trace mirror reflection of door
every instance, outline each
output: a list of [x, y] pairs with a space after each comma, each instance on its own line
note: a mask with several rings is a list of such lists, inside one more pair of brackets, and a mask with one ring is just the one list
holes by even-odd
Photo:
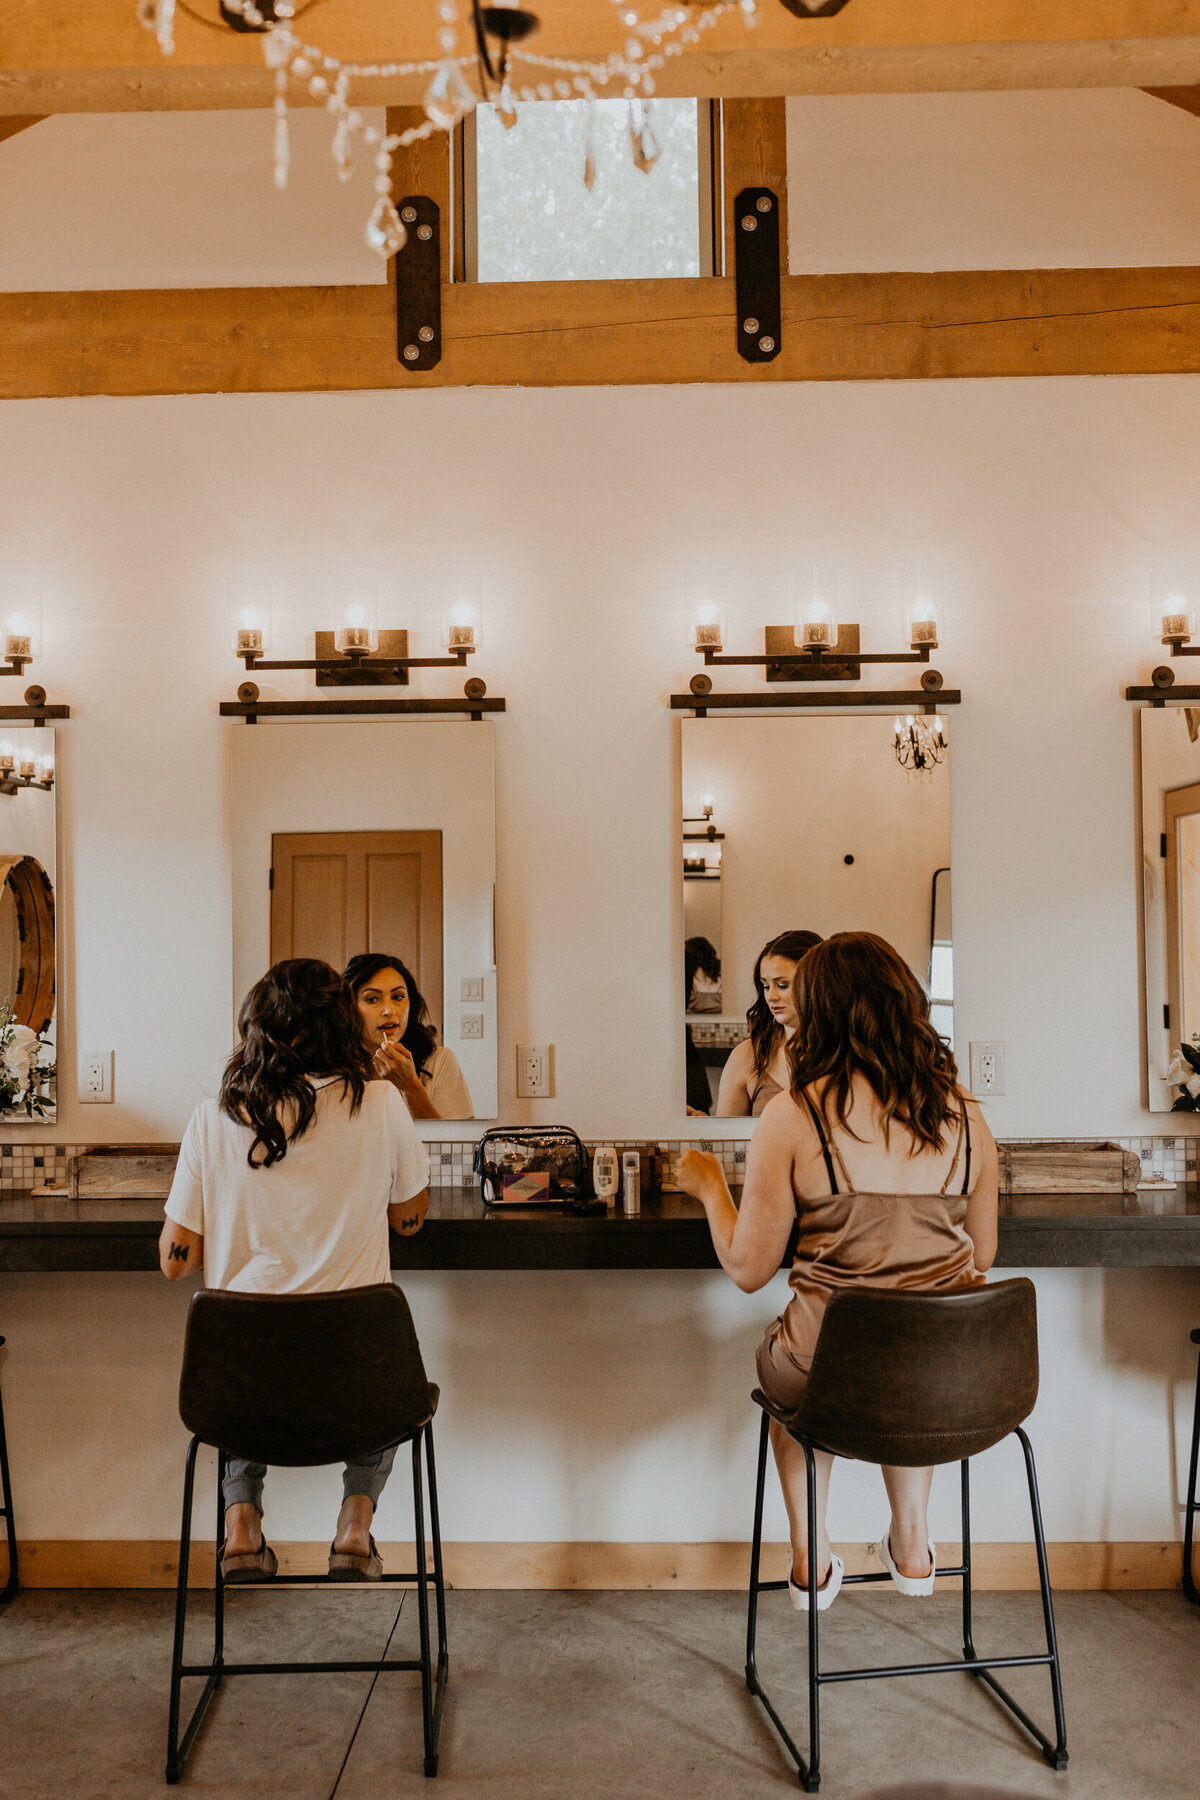
[[443, 943], [442, 938], [442, 835], [440, 831], [370, 831], [272, 834], [271, 962], [296, 956], [321, 958], [341, 970], [353, 955], [378, 951], [397, 954], [412, 971], [440, 1033], [442, 1026]]
[[1165, 897], [1167, 917], [1168, 1018], [1172, 1049], [1200, 1034], [1200, 783], [1165, 792], [1163, 799], [1163, 827], [1166, 857]]

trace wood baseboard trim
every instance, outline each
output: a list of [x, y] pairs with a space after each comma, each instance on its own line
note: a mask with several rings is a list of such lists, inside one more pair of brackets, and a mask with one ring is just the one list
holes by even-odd
[[[751, 1548], [743, 1542], [669, 1544], [646, 1542], [460, 1542], [445, 1544], [447, 1580], [461, 1589], [635, 1590], [640, 1589], [735, 1590], [746, 1586]], [[169, 1540], [32, 1540], [20, 1544], [21, 1579], [27, 1588], [168, 1588], [177, 1580], [176, 1544]], [[1060, 1542], [1047, 1545], [1052, 1584], [1059, 1590], [1171, 1589], [1181, 1584], [1181, 1549], [1175, 1542]], [[1036, 1561], [1030, 1544], [993, 1542], [974, 1545], [975, 1584], [979, 1590], [1025, 1590], [1037, 1587]], [[323, 1575], [329, 1548], [324, 1542], [275, 1543], [282, 1573]], [[878, 1571], [880, 1565], [875, 1547], [840, 1545], [849, 1573]], [[195, 1544], [191, 1560], [191, 1585], [204, 1586], [212, 1580], [212, 1544]], [[411, 1566], [412, 1546], [388, 1542], [381, 1547], [387, 1567]], [[765, 1569], [774, 1577], [787, 1566], [784, 1545], [765, 1546]], [[959, 1546], [947, 1542], [939, 1552], [944, 1564], [959, 1556]], [[7, 1560], [0, 1547], [0, 1578]]]

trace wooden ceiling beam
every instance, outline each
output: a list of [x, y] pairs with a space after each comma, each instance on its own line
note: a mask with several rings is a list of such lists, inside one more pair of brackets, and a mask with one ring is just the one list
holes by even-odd
[[[1200, 82], [1200, 0], [994, 0], [922, 0], [921, 5], [898, 5], [895, 0], [857, 0], [831, 19], [799, 20], [772, 0], [760, 0], [759, 23], [752, 32], [731, 16], [705, 32], [698, 46], [669, 62], [657, 78], [660, 92], [704, 97], [1101, 86], [1177, 87]], [[177, 14], [175, 55], [164, 59], [152, 35], [138, 25], [134, 0], [57, 0], [53, 7], [31, 6], [27, 0], [0, 0], [0, 113], [28, 115], [65, 111], [121, 111], [250, 107], [270, 104], [272, 88], [256, 38], [206, 26], [182, 10]], [[363, 62], [426, 59], [435, 56], [435, 7], [420, 0], [329, 0], [298, 28], [332, 54]], [[540, 53], [598, 57], [616, 47], [611, 0], [556, 0], [533, 47]], [[357, 97], [368, 104], [415, 104], [427, 83], [424, 77], [361, 84]], [[197, 9], [217, 16], [217, 0], [197, 0]]]
[[730, 278], [454, 285], [443, 291], [444, 356], [437, 370], [414, 377], [397, 362], [391, 286], [0, 294], [0, 398], [235, 392], [342, 391], [482, 385], [546, 386], [1200, 372], [1200, 268], [1128, 268], [784, 276], [782, 353], [772, 364], [748, 365], [735, 352], [734, 282]]

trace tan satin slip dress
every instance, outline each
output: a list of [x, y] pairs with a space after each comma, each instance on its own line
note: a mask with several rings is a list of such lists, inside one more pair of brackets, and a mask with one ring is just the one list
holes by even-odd
[[[865, 1285], [940, 1292], [983, 1285], [985, 1279], [974, 1266], [974, 1247], [964, 1228], [972, 1162], [970, 1136], [964, 1108], [953, 1158], [945, 1182], [937, 1194], [896, 1194], [855, 1191], [835, 1141], [826, 1132], [818, 1109], [806, 1092], [803, 1099], [819, 1137], [831, 1188], [829, 1196], [795, 1196], [799, 1238], [789, 1282], [793, 1296], [782, 1316], [769, 1326], [755, 1356], [762, 1390], [778, 1404], [794, 1409], [802, 1396], [825, 1308], [831, 1295], [839, 1289]], [[962, 1191], [950, 1195], [948, 1189], [965, 1149]]]

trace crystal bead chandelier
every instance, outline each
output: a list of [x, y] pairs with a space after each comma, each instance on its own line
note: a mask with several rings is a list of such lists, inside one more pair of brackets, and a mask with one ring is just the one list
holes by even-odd
[[[757, 22], [758, 0], [681, 0], [646, 16], [645, 0], [611, 0], [621, 46], [599, 60], [542, 55], [524, 47], [540, 26], [536, 14], [513, 4], [482, 5], [480, 0], [434, 0], [439, 58], [428, 62], [347, 63], [304, 40], [293, 27], [295, 9], [290, 0], [219, 0], [221, 17], [235, 29], [261, 34], [264, 59], [274, 78], [274, 177], [277, 188], [286, 186], [289, 160], [288, 97], [290, 83], [299, 85], [326, 108], [334, 123], [332, 150], [340, 179], [351, 178], [356, 140], [374, 157], [376, 198], [365, 229], [366, 244], [386, 259], [404, 246], [407, 234], [392, 200], [391, 163], [396, 151], [439, 130], [450, 131], [482, 101], [491, 101], [506, 128], [517, 124], [519, 102], [593, 99], [614, 93], [628, 100], [631, 153], [636, 166], [648, 173], [659, 156], [650, 113], [656, 75], [668, 62], [700, 42], [702, 34], [724, 16], [740, 14], [748, 28]], [[356, 80], [387, 80], [427, 75], [421, 123], [393, 134], [367, 122], [351, 94]], [[166, 55], [173, 54], [176, 0], [138, 0], [138, 15]], [[783, 0], [800, 17], [820, 17], [841, 9], [847, 0]], [[466, 50], [460, 40], [460, 24], [465, 13], [470, 35]]]

